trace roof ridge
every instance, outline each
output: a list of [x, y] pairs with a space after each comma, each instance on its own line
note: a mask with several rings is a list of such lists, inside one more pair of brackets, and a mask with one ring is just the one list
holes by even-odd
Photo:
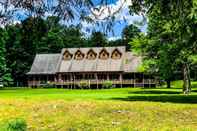
[[38, 53], [35, 55], [61, 55], [61, 53]]
[[98, 47], [94, 46], [96, 47], [74, 47], [62, 48], [63, 49], [85, 49], [90, 48], [88, 49], [97, 48], [112, 48], [125, 47], [126, 49], [126, 46], [108, 46], [104, 47], [106, 46]]

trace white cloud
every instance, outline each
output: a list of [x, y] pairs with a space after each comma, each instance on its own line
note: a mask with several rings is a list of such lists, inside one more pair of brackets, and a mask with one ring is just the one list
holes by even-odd
[[109, 41], [113, 41], [119, 39], [121, 39], [121, 36], [113, 36], [108, 38]]
[[[140, 22], [143, 20], [143, 17], [138, 15], [131, 15], [129, 12], [129, 8], [128, 6], [132, 4], [131, 1], [132, 0], [119, 0], [112, 4], [106, 5], [99, 5], [95, 8], [92, 8], [91, 10], [91, 14], [88, 16], [99, 23], [103, 22], [104, 23], [105, 23], [107, 18], [112, 16], [116, 19], [113, 20], [118, 23], [118, 22], [123, 23], [121, 22], [128, 24], [128, 25], [132, 24], [137, 21]], [[82, 22], [82, 29], [85, 33], [86, 29], [90, 29], [98, 25], [91, 24], [85, 23], [87, 22]], [[111, 38], [109, 39], [113, 39], [115, 38]], [[141, 28], [140, 26], [139, 28]]]
[[[91, 16], [93, 19], [102, 20], [103, 20], [111, 16], [115, 16], [117, 19], [119, 16], [119, 19], [123, 19], [124, 16], [122, 14], [123, 12], [129, 14], [128, 6], [131, 5], [131, 0], [118, 0], [117, 2], [112, 4], [106, 5], [98, 5], [96, 8], [92, 8], [91, 11], [92, 12]], [[128, 12], [125, 12], [126, 11]]]
[[104, 22], [105, 20], [106, 19], [113, 16], [115, 19], [115, 21], [124, 21], [128, 24], [133, 24], [135, 20], [136, 21], [142, 21], [143, 19], [143, 17], [138, 15], [132, 15], [129, 13], [129, 9], [128, 6], [132, 4], [131, 1], [132, 0], [118, 0], [116, 3], [108, 5], [99, 5], [95, 8], [93, 8], [91, 9], [91, 13], [89, 17], [95, 20], [96, 21], [100, 22]]

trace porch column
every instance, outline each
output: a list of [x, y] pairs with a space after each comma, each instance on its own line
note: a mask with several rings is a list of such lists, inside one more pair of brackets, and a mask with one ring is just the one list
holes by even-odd
[[61, 74], [58, 74], [58, 82], [61, 82]]
[[46, 77], [47, 85], [48, 83], [48, 74]]
[[62, 78], [61, 74], [58, 74], [58, 85], [59, 83], [62, 87]]
[[74, 86], [74, 90], [76, 87], [75, 78], [75, 74], [73, 72], [73, 76]]
[[97, 86], [97, 90], [98, 88], [98, 75], [99, 74], [95, 73], [96, 82]]
[[88, 81], [89, 85], [89, 90], [91, 87], [90, 78]]
[[40, 87], [40, 82], [41, 84], [40, 80], [40, 76], [38, 76], [38, 82]]
[[54, 82], [56, 82], [57, 81], [56, 76], [55, 74], [54, 76]]
[[119, 79], [121, 83], [121, 89], [122, 87], [122, 72], [119, 77]]
[[33, 86], [35, 86], [35, 76], [33, 76]]
[[82, 74], [82, 79], [80, 80], [84, 80], [85, 79], [85, 75], [87, 74], [83, 73]]
[[72, 90], [73, 78], [72, 73], [71, 75], [70, 73], [71, 83], [71, 88]]
[[107, 73], [107, 80], [109, 80], [109, 73]]

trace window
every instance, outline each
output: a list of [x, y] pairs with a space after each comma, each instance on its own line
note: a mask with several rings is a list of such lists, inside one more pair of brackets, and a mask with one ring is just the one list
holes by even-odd
[[102, 59], [108, 59], [109, 57], [109, 53], [104, 49], [103, 48], [99, 54], [99, 58]]
[[68, 53], [70, 52], [66, 50], [63, 55], [63, 60], [71, 60], [72, 58], [72, 54]]
[[115, 49], [112, 53], [111, 58], [114, 59], [120, 59], [122, 55], [121, 52], [120, 53], [118, 49]]
[[84, 54], [79, 50], [75, 53], [75, 55], [74, 59], [78, 60], [82, 60], [84, 58]]
[[86, 58], [90, 60], [92, 60], [96, 59], [97, 54], [91, 49], [90, 49], [87, 54], [87, 57]]

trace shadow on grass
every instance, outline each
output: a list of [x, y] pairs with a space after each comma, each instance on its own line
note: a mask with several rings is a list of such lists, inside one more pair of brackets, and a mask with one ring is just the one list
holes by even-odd
[[193, 90], [191, 91], [197, 93], [197, 90]]
[[168, 91], [154, 90], [144, 90], [142, 91], [137, 91], [127, 92], [130, 94], [180, 94], [183, 92], [179, 91]]
[[110, 98], [113, 100], [131, 101], [143, 101], [158, 102], [163, 102], [178, 103], [194, 104], [197, 104], [197, 95], [151, 95], [153, 96], [147, 95], [139, 95], [141, 96], [137, 95], [139, 96], [129, 96], [125, 98]]

